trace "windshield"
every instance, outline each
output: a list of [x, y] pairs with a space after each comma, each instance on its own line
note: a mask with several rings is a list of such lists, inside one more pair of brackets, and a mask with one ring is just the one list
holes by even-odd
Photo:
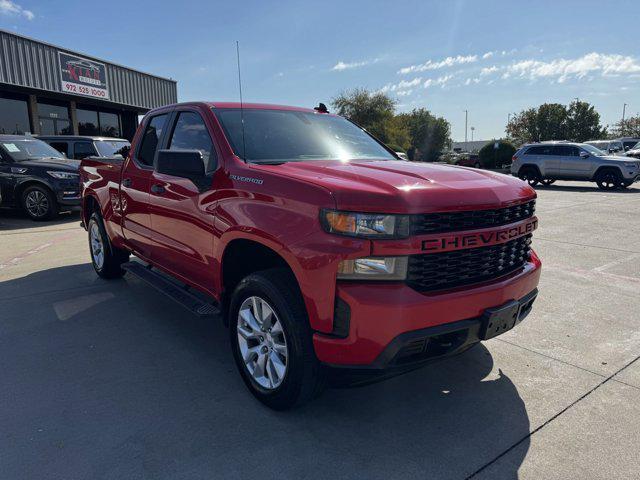
[[629, 148], [629, 150], [633, 150], [640, 149], [640, 142], [639, 142], [637, 143], [636, 143]]
[[603, 156], [607, 153], [589, 144], [582, 144], [581, 147], [588, 152], [593, 155], [598, 156]]
[[19, 139], [20, 140], [5, 141], [1, 141], [0, 144], [13, 161], [18, 162], [36, 158], [48, 158], [52, 157], [57, 158], [63, 158], [62, 154], [46, 143], [40, 140], [34, 139], [29, 139], [25, 140]]
[[120, 154], [116, 153], [121, 149], [130, 145], [128, 141], [113, 141], [102, 140], [98, 141], [95, 141], [95, 144], [99, 153], [103, 157], [112, 157]]
[[637, 148], [639, 144], [634, 140], [630, 141], [625, 141], [623, 142], [624, 148], [625, 150], [629, 150], [635, 148]]
[[395, 157], [363, 130], [344, 118], [325, 114], [285, 110], [245, 109], [243, 113], [244, 119], [244, 140], [242, 129], [240, 109], [213, 109], [236, 155], [248, 161], [259, 163], [263, 162], [300, 161], [328, 159], [347, 161], [353, 159], [370, 159], [397, 160]]

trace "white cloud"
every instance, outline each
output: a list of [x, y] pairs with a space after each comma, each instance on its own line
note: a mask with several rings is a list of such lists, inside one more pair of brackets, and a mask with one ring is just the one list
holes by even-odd
[[475, 63], [478, 59], [478, 55], [468, 55], [466, 56], [458, 55], [454, 57], [447, 57], [443, 60], [434, 62], [435, 61], [429, 60], [422, 64], [413, 65], [402, 68], [396, 73], [401, 74], [406, 74], [414, 72], [421, 72], [429, 70], [435, 70], [462, 64]]
[[495, 53], [496, 52], [491, 51], [489, 51], [482, 55], [482, 59], [487, 59], [492, 57]]
[[480, 72], [480, 76], [485, 76], [489, 75], [498, 71], [499, 69], [500, 68], [495, 65], [494, 65], [490, 67], [484, 67]]
[[10, 0], [0, 0], [0, 14], [12, 16], [22, 16], [28, 20], [33, 20], [35, 14], [31, 10], [25, 9], [21, 6], [15, 3]]
[[400, 96], [407, 96], [412, 94], [413, 92], [413, 90], [411, 89], [407, 90], [401, 90], [397, 91], [397, 95]]
[[445, 87], [449, 81], [453, 78], [453, 75], [444, 75], [434, 79], [431, 78], [426, 80], [423, 84], [423, 88], [429, 88], [433, 86], [441, 86], [441, 88], [445, 88]]
[[411, 80], [403, 80], [395, 84], [387, 84], [379, 90], [384, 93], [389, 92], [394, 92], [400, 90], [406, 90], [419, 85], [422, 81], [422, 77], [417, 77]]
[[371, 60], [367, 60], [352, 62], [346, 62], [340, 61], [335, 64], [331, 69], [333, 71], [340, 71], [357, 68], [376, 63], [381, 59], [377, 58]]
[[640, 62], [634, 57], [615, 54], [604, 54], [593, 52], [571, 60], [563, 58], [546, 62], [532, 59], [520, 61], [505, 67], [505, 75], [510, 76], [515, 76], [533, 79], [544, 78], [556, 79], [561, 84], [571, 77], [583, 78], [589, 74], [598, 73], [604, 76], [611, 76], [640, 73]]

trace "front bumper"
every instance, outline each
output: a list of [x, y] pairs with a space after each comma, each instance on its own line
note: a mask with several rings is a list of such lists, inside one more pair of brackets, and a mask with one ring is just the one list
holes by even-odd
[[77, 181], [69, 180], [57, 180], [53, 185], [58, 203], [62, 206], [69, 207], [79, 207], [81, 203], [80, 185]]
[[[416, 340], [445, 335], [437, 340], [445, 346], [428, 350], [425, 342], [418, 342], [412, 347], [427, 355], [410, 359], [420, 362], [443, 355], [454, 353], [481, 339], [480, 328], [482, 315], [489, 309], [501, 306], [515, 300], [523, 300], [537, 288], [542, 264], [533, 250], [531, 259], [521, 271], [510, 274], [502, 279], [475, 286], [448, 291], [425, 294], [416, 291], [404, 284], [388, 284], [380, 285], [339, 283], [337, 290], [338, 297], [349, 306], [350, 313], [348, 334], [345, 339], [316, 332], [313, 339], [316, 355], [321, 362], [333, 366], [382, 370], [410, 362], [406, 359], [399, 362], [398, 354]], [[449, 348], [448, 343], [454, 344], [456, 348]]]

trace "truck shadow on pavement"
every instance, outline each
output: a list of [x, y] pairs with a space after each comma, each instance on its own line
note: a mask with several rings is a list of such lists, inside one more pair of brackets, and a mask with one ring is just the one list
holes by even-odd
[[80, 216], [79, 212], [63, 212], [54, 219], [47, 221], [32, 221], [26, 214], [19, 210], [0, 209], [0, 231], [9, 230], [43, 228], [55, 226], [62, 226], [70, 224], [80, 224]]
[[229, 347], [228, 333], [221, 321], [200, 320], [133, 278], [108, 282], [97, 279], [90, 265], [83, 264], [40, 271], [21, 278], [0, 282], [0, 362], [3, 366], [0, 384], [0, 448], [5, 478], [121, 479], [126, 478], [368, 478], [466, 478], [523, 438], [520, 448], [511, 451], [508, 463], [514, 467], [505, 478], [517, 478], [517, 469], [529, 448], [529, 420], [525, 405], [511, 379], [497, 370], [487, 349], [481, 345], [461, 355], [377, 384], [349, 389], [332, 389], [310, 404], [290, 412], [271, 412], [250, 396], [236, 371]]

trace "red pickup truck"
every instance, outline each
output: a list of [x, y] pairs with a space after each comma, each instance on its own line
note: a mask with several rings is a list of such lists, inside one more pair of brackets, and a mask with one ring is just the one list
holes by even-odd
[[537, 223], [534, 190], [518, 179], [486, 171], [453, 166], [407, 162], [355, 124], [322, 108], [306, 109], [279, 105], [216, 103], [181, 103], [148, 112], [138, 129], [127, 159], [83, 159], [81, 166], [83, 225], [87, 228], [93, 266], [100, 277], [117, 278], [128, 272], [148, 282], [199, 316], [221, 313], [228, 325], [235, 362], [248, 388], [262, 402], [275, 409], [289, 408], [315, 397], [335, 371], [385, 376], [419, 366], [432, 359], [461, 352], [518, 324], [530, 311], [537, 292], [541, 263], [529, 244]]

